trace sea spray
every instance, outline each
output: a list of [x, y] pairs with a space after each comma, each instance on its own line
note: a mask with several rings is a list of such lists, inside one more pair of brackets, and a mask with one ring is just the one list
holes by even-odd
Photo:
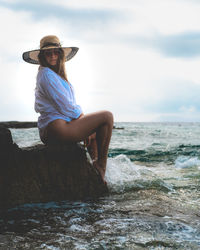
[[195, 166], [199, 167], [200, 165], [200, 159], [199, 161], [198, 157], [193, 157], [183, 156], [179, 156], [175, 161], [175, 167], [178, 168], [186, 168], [197, 167]]
[[149, 189], [154, 188], [165, 191], [172, 191], [172, 186], [166, 183], [160, 179], [159, 178], [154, 172], [150, 170], [145, 166], [143, 166], [137, 165], [130, 161], [130, 160], [127, 156], [120, 154], [122, 155], [119, 155], [114, 158], [109, 158], [108, 160], [106, 173], [105, 178], [107, 182], [109, 190], [114, 193], [122, 193], [126, 191], [144, 189]]
[[128, 188], [129, 189], [130, 189], [135, 180], [140, 178], [142, 176], [141, 175], [137, 166], [131, 162], [127, 156], [123, 155], [119, 155], [114, 158], [109, 158], [108, 160], [105, 178], [108, 184], [109, 189], [114, 192], [122, 192]]

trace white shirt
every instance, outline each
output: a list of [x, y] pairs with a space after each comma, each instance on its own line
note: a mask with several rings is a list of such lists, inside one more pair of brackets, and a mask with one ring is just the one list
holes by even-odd
[[74, 90], [71, 84], [63, 79], [51, 69], [47, 67], [41, 67], [38, 72], [35, 93], [35, 111], [41, 114], [38, 119], [38, 126], [39, 130], [43, 130], [48, 124], [54, 120], [58, 119], [62, 119], [69, 122], [73, 119], [77, 119], [83, 111], [80, 106], [76, 104], [76, 102], [74, 94]]

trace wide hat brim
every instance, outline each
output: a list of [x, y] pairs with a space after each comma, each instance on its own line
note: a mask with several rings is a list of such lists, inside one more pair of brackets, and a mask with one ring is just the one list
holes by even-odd
[[[26, 61], [28, 63], [35, 64], [39, 64], [38, 56], [41, 50], [51, 49], [58, 48], [57, 47], [53, 46], [52, 46], [42, 49], [35, 50], [24, 52], [22, 56], [24, 61]], [[65, 61], [68, 61], [73, 58], [79, 49], [80, 48], [75, 47], [58, 47], [63, 50], [65, 55]]]

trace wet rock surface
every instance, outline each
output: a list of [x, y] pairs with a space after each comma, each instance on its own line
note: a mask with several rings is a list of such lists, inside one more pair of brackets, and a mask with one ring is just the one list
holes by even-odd
[[173, 200], [165, 194], [156, 190], [141, 190], [133, 193], [126, 193], [122, 195], [112, 195], [112, 198], [108, 197], [94, 201], [76, 202], [71, 202], [67, 201], [38, 204], [29, 204], [11, 209], [0, 215], [4, 217], [4, 220], [0, 221], [0, 249], [102, 249], [102, 245], [107, 246], [103, 249], [187, 249], [199, 249], [199, 214], [198, 209], [189, 205], [185, 207], [178, 201]]

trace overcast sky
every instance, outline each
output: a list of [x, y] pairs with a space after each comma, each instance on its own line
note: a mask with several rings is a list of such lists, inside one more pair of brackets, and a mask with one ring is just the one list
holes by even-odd
[[81, 105], [85, 113], [93, 112], [98, 110], [105, 109], [112, 111], [116, 121], [200, 121], [200, 1], [196, 0], [43, 0], [0, 0], [0, 64], [1, 70], [0, 93], [0, 120], [36, 121], [38, 116], [34, 110], [34, 91], [38, 66], [26, 63], [22, 59], [22, 52], [39, 48], [39, 41], [43, 36], [53, 34], [59, 37], [63, 46], [75, 46], [80, 48], [77, 54], [71, 61], [65, 63], [69, 80], [74, 85], [77, 103]]

